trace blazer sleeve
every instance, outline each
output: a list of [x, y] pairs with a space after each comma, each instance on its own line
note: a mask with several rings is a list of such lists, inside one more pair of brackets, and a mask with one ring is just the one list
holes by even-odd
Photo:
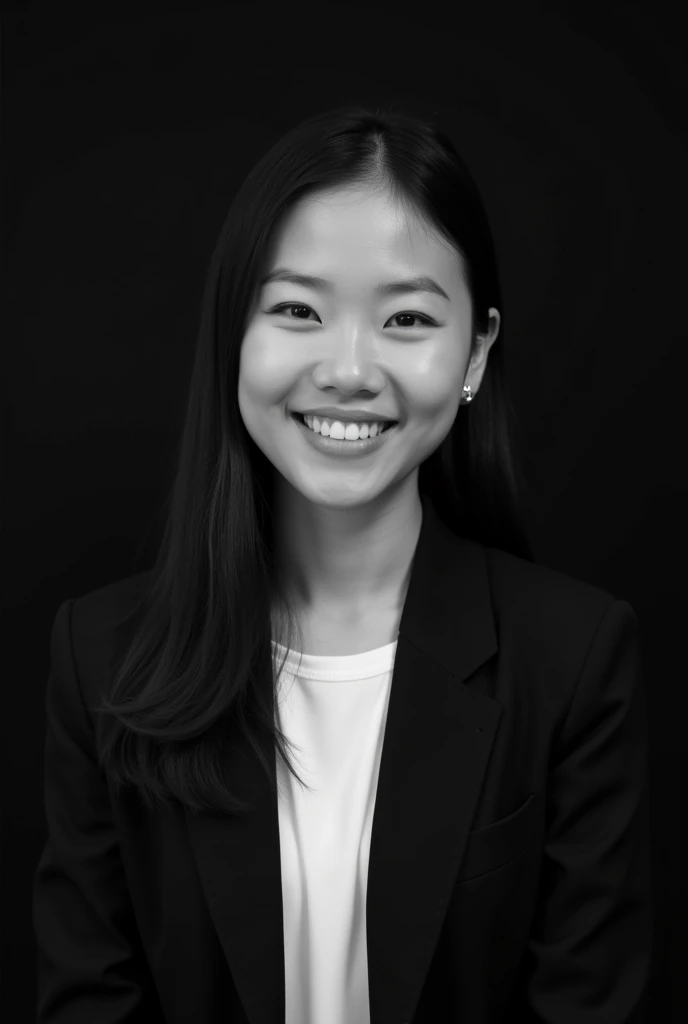
[[525, 1012], [517, 1019], [540, 1024], [634, 1024], [642, 1022], [651, 966], [653, 931], [649, 814], [647, 717], [636, 617], [629, 603], [616, 600], [603, 616], [589, 648], [563, 727], [551, 755], [547, 802], [547, 829], [538, 900], [527, 947], [521, 1006]]
[[140, 1022], [159, 1024], [164, 1018], [138, 933], [120, 855], [107, 784], [97, 763], [92, 724], [82, 701], [72, 648], [71, 623], [73, 600], [66, 601], [58, 608], [51, 634], [51, 663], [45, 699], [46, 718], [44, 776], [44, 799], [48, 838], [33, 879], [32, 916], [37, 948], [37, 1024], [116, 1024]]

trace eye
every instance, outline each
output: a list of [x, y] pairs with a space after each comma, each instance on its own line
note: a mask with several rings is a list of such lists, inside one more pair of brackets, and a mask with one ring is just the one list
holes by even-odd
[[[413, 312], [401, 312], [393, 315], [390, 320], [402, 317], [417, 319], [424, 322], [420, 325], [411, 325], [407, 324], [399, 328], [405, 330], [413, 327], [422, 326], [438, 326], [437, 322], [425, 315]], [[310, 312], [314, 312], [310, 306], [300, 303], [282, 303], [268, 311], [273, 314], [285, 311], [289, 309], [309, 310]], [[305, 317], [289, 317], [295, 319], [307, 320]]]
[[412, 312], [405, 312], [396, 314], [389, 319], [395, 319], [398, 317], [403, 317], [422, 320], [424, 322], [419, 325], [406, 324], [404, 328], [405, 329], [418, 326], [437, 326], [437, 323], [433, 320], [425, 315]]
[[[304, 304], [290, 303], [282, 303], [268, 311], [271, 314], [282, 312], [288, 309], [311, 310], [309, 311], [314, 312], [310, 307]], [[298, 317], [294, 319], [306, 319], [303, 317]]]

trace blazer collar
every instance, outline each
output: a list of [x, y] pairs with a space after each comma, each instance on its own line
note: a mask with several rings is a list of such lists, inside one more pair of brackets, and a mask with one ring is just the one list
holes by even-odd
[[[423, 518], [400, 624], [372, 827], [366, 906], [369, 997], [372, 1024], [388, 1024], [411, 1019], [427, 973], [468, 838], [501, 713], [500, 704], [463, 684], [498, 650], [484, 547], [453, 533], [440, 518], [429, 498], [422, 496]], [[285, 1019], [285, 984], [280, 850], [274, 750], [264, 737], [259, 745], [273, 772], [271, 789], [253, 751], [241, 739], [228, 752], [227, 765], [237, 796], [251, 804], [250, 812], [239, 817], [184, 812], [208, 907], [250, 1024], [277, 1024]], [[266, 690], [273, 684], [268, 675], [259, 682]]]

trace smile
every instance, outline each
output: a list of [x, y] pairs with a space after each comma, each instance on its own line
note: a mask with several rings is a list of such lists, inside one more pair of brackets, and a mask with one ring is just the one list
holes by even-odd
[[[295, 413], [294, 415], [310, 429], [325, 436], [338, 440], [357, 440], [377, 436], [395, 424], [387, 421], [373, 421], [369, 422], [336, 420], [327, 418], [318, 417], [318, 427], [316, 431], [315, 422], [316, 417]], [[323, 424], [327, 424], [327, 431], [322, 430]]]
[[292, 413], [291, 417], [304, 437], [315, 450], [327, 455], [341, 457], [349, 457], [364, 456], [372, 454], [381, 448], [397, 431], [399, 423], [384, 424], [384, 429], [372, 436], [349, 439], [325, 436], [311, 429], [300, 414]]

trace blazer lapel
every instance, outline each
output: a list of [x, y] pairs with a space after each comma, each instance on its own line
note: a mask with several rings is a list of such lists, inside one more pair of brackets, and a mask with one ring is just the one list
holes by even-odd
[[429, 967], [465, 849], [501, 713], [501, 705], [462, 684], [498, 650], [483, 547], [458, 537], [443, 524], [429, 501], [424, 501], [424, 518], [401, 621], [382, 753], [371, 839], [367, 895], [367, 943], [371, 1024], [410, 1021]]
[[[410, 1020], [427, 974], [478, 803], [501, 712], [500, 704], [462, 684], [498, 650], [483, 546], [458, 537], [444, 525], [427, 496], [423, 498], [423, 519], [400, 625], [374, 811], [368, 874], [366, 918], [369, 994], [372, 1024], [382, 1024]], [[253, 751], [241, 739], [228, 750], [228, 772], [238, 796], [252, 807], [242, 816], [185, 815], [208, 906], [236, 986], [251, 1024], [281, 1024], [286, 1016], [280, 847], [274, 750], [263, 736], [259, 745], [272, 770], [272, 789]], [[268, 672], [259, 681], [267, 695], [272, 683]]]

